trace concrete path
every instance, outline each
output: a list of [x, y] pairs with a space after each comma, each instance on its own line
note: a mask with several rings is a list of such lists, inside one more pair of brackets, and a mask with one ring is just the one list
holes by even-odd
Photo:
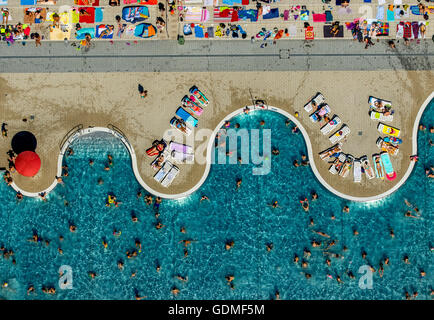
[[269, 41], [266, 48], [259, 48], [262, 42], [238, 41], [188, 41], [183, 45], [179, 45], [175, 40], [140, 42], [127, 44], [123, 41], [110, 42], [96, 41], [88, 51], [78, 50], [69, 43], [61, 42], [45, 42], [42, 47], [36, 48], [31, 41], [24, 46], [18, 44], [9, 47], [4, 43], [0, 44], [1, 57], [0, 55], [1, 72], [8, 73], [95, 72], [171, 72], [258, 71], [293, 71], [308, 70], [328, 71], [357, 70], [361, 71], [384, 70], [432, 70], [434, 65], [434, 43], [430, 40], [422, 41], [418, 44], [413, 41], [410, 46], [406, 46], [400, 41], [394, 50], [388, 47], [386, 39], [378, 42], [366, 50], [362, 44], [355, 41], [334, 39], [309, 41], [300, 40], [283, 40], [274, 45]]

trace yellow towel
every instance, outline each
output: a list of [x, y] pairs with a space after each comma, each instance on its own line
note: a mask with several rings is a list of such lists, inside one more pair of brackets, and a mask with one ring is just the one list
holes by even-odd
[[77, 9], [75, 10], [71, 10], [71, 23], [74, 24], [79, 23], [79, 13]]

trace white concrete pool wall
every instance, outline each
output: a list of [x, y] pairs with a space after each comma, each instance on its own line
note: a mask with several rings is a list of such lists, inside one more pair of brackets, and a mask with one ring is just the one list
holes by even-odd
[[[121, 140], [130, 153], [133, 172], [139, 184], [148, 192], [156, 196], [167, 199], [178, 199], [185, 198], [199, 189], [208, 177], [212, 162], [212, 151], [216, 135], [225, 122], [244, 112], [245, 106], [227, 115], [215, 128], [208, 142], [207, 148], [206, 163], [205, 171], [198, 183], [190, 189], [182, 193], [176, 194], [166, 194], [156, 191], [146, 184], [142, 178], [138, 170], [136, 153], [133, 148], [124, 135], [117, 131], [104, 127], [92, 127], [80, 129], [73, 133], [68, 138], [63, 145], [58, 157], [58, 161], [57, 176], [62, 176], [62, 171], [63, 157], [66, 151], [73, 141], [85, 135], [97, 132], [103, 132], [111, 134]], [[378, 195], [367, 197], [357, 197], [348, 195], [338, 191], [329, 185], [320, 174], [315, 164], [315, 160], [310, 139], [305, 129], [296, 117], [281, 109], [273, 106], [260, 107], [251, 105], [247, 107], [251, 110], [267, 110], [279, 113], [286, 117], [296, 124], [300, 130], [305, 140], [311, 167], [314, 174], [318, 180], [327, 190], [340, 197], [347, 200], [361, 202], [376, 201], [384, 198], [396, 191], [404, 184], [409, 177], [414, 167], [415, 163], [411, 161], [409, 167], [401, 180], [393, 187], [387, 191]], [[419, 123], [423, 113], [430, 102], [434, 97], [434, 92], [432, 92], [429, 97], [425, 100], [418, 112], [413, 126], [412, 143], [412, 154], [417, 154], [417, 139]], [[53, 182], [47, 189], [35, 193], [29, 192], [19, 188], [13, 181], [11, 185], [14, 190], [28, 197], [39, 197], [40, 193], [49, 193], [57, 186], [58, 182], [55, 178]]]

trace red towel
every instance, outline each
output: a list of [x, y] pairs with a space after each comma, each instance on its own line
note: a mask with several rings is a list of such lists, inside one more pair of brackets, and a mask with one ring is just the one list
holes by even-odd
[[224, 10], [220, 12], [219, 16], [222, 17], [229, 17], [230, 9], [224, 9]]
[[403, 37], [406, 38], [411, 38], [412, 36], [412, 31], [410, 22], [405, 22], [404, 25], [404, 30]]
[[326, 22], [326, 14], [313, 14], [313, 21], [316, 22]]
[[99, 0], [94, 0], [94, 3], [93, 4], [89, 3], [92, 1], [87, 0], [89, 1], [81, 0], [77, 0], [75, 1], [77, 5], [82, 5], [80, 6], [86, 5], [99, 6]]
[[83, 9], [89, 14], [84, 14], [80, 13], [79, 15], [79, 22], [82, 23], [95, 23], [95, 8], [91, 7], [83, 7], [85, 8], [79, 8], [79, 13]]
[[249, 5], [249, 0], [242, 0], [242, 5]]
[[231, 22], [234, 22], [239, 20], [238, 15], [238, 11], [236, 10], [234, 10], [232, 14]]

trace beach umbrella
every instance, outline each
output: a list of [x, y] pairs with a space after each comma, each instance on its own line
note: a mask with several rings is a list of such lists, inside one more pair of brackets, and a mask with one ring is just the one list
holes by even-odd
[[21, 131], [17, 133], [16, 133], [12, 139], [11, 144], [11, 146], [13, 150], [16, 154], [20, 154], [24, 151], [35, 151], [35, 150], [37, 146], [37, 140], [36, 138], [31, 132], [27, 131]]
[[15, 167], [18, 173], [19, 173], [24, 176], [28, 177], [32, 177], [36, 175], [40, 169], [41, 165], [41, 161], [40, 158], [35, 152], [31, 151], [24, 151], [18, 155], [15, 161]]

